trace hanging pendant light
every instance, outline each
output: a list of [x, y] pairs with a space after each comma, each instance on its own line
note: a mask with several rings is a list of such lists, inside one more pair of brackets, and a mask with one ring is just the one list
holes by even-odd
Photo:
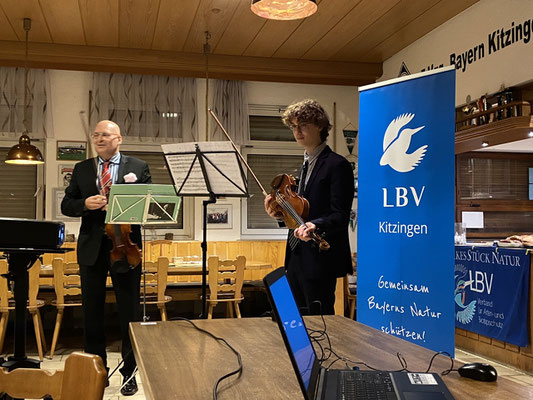
[[283, 20], [292, 20], [305, 18], [314, 14], [317, 10], [316, 0], [252, 0], [251, 9], [255, 14], [266, 19]]
[[24, 131], [19, 140], [19, 144], [12, 147], [9, 151], [5, 161], [7, 164], [30, 165], [43, 164], [44, 160], [41, 153], [37, 147], [31, 145], [30, 138], [28, 135], [27, 119], [28, 103], [28, 37], [31, 26], [31, 18], [24, 18], [23, 27], [26, 34], [25, 42], [24, 89], [24, 117], [23, 121], [24, 127]]

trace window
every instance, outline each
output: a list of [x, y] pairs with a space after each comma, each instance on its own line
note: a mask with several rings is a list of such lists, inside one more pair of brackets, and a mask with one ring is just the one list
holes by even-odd
[[493, 238], [506, 237], [511, 235], [531, 232], [531, 219], [533, 215], [533, 202], [530, 197], [531, 183], [530, 172], [533, 168], [533, 155], [525, 153], [474, 153], [459, 154], [456, 158], [457, 183], [456, 198], [456, 221], [462, 220], [462, 211], [476, 211], [483, 212], [484, 228], [480, 229], [474, 229], [468, 228], [468, 237], [486, 237]]
[[36, 196], [37, 190], [41, 181], [38, 176], [42, 176], [43, 166], [26, 166], [5, 164], [4, 162], [10, 147], [0, 147], [0, 217], [21, 218], [35, 219], [42, 217], [42, 196]]
[[250, 131], [250, 139], [254, 141], [286, 142], [295, 142], [292, 132], [285, 126], [279, 116], [266, 116], [250, 115], [249, 119]]
[[[271, 183], [274, 177], [280, 174], [290, 174], [296, 177], [303, 162], [303, 150], [297, 145], [291, 131], [281, 122], [281, 114], [285, 107], [280, 106], [270, 106], [250, 105], [250, 143], [243, 152], [250, 167], [268, 194], [271, 189]], [[247, 171], [248, 185], [250, 197], [242, 202], [242, 235], [258, 235], [284, 238], [286, 234], [286, 229], [280, 229], [275, 221], [267, 215], [264, 209], [264, 196], [251, 174]]]
[[[172, 184], [172, 181], [163, 153], [161, 152], [137, 151], [129, 150], [121, 150], [122, 153], [143, 160], [148, 164], [153, 184]], [[176, 225], [162, 225], [159, 227], [153, 227], [156, 230], [161, 232], [156, 234], [159, 236], [163, 236], [165, 231], [166, 232], [172, 231], [175, 235], [188, 238], [192, 236], [191, 223], [192, 207], [193, 201], [189, 198], [182, 198], [182, 205], [180, 208], [178, 215], [178, 220]], [[125, 144], [123, 147], [128, 148]]]

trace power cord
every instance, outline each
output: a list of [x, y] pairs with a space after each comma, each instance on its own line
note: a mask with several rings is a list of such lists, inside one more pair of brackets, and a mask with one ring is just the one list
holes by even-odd
[[238, 362], [239, 366], [237, 369], [230, 372], [220, 377], [216, 382], [213, 388], [213, 400], [217, 400], [217, 392], [219, 384], [225, 379], [231, 376], [236, 375], [240, 375], [243, 370], [242, 359], [240, 353], [223, 338], [216, 336], [210, 332], [197, 326], [194, 322], [186, 318], [180, 317], [177, 317], [169, 319], [171, 320], [185, 321], [192, 325], [196, 329], [208, 335], [216, 340], [224, 343], [237, 357]]
[[[323, 325], [323, 329], [308, 329], [309, 335], [312, 341], [317, 344], [320, 350], [320, 356], [318, 359], [321, 366], [333, 356], [336, 357], [326, 366], [323, 367], [328, 370], [337, 362], [341, 361], [345, 363], [347, 369], [350, 369], [349, 363], [354, 365], [361, 365], [371, 370], [378, 371], [383, 371], [364, 362], [350, 360], [349, 358], [340, 356], [333, 350], [329, 336], [327, 332], [327, 326], [322, 311], [320, 315]], [[448, 352], [444, 351], [434, 353], [430, 360], [426, 373], [429, 373], [433, 362], [436, 357], [440, 355], [445, 355], [450, 359], [451, 363], [450, 368], [441, 372], [441, 375], [446, 375], [453, 371], [457, 371], [454, 367], [454, 360]], [[390, 372], [410, 372], [406, 360], [401, 353], [397, 352], [396, 355], [400, 364], [401, 368]], [[317, 300], [312, 303], [318, 303], [321, 311], [321, 305], [320, 301]], [[322, 345], [321, 341], [327, 341], [327, 346]]]

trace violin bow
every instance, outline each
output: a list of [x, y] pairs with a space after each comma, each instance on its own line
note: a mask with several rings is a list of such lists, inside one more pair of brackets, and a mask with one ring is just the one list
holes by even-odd
[[250, 173], [261, 190], [265, 198], [268, 194], [246, 161], [237, 148], [235, 144], [222, 124], [214, 112], [210, 107], [208, 110], [211, 115], [214, 119], [228, 140], [229, 140], [240, 159]]

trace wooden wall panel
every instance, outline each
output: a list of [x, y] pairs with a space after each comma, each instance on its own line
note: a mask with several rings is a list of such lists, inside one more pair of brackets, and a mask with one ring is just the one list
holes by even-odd
[[[293, 33], [303, 22], [303, 20], [282, 21], [272, 20], [268, 20], [262, 27], [261, 29], [243, 53], [244, 56], [265, 57], [271, 57], [284, 42], [288, 40]], [[317, 17], [314, 15], [307, 19], [312, 20]]]
[[392, 8], [367, 29], [360, 35], [352, 40], [337, 52], [331, 58], [337, 60], [349, 60], [362, 57], [387, 38], [391, 37], [395, 40], [399, 40], [397, 32], [440, 1], [438, 0], [402, 0]]
[[320, 40], [309, 50], [302, 57], [306, 59], [328, 59], [354, 38], [358, 41], [358, 37], [384, 13], [386, 13], [401, 0], [383, 0], [378, 2], [372, 2], [364, 1], [359, 3]]
[[1, 6], [1, 2], [0, 5], [0, 38], [3, 40], [16, 41], [20, 40], [15, 31], [15, 30], [8, 19], [4, 11]]
[[119, 44], [119, 4], [118, 0], [78, 0], [83, 25], [85, 33], [86, 42], [88, 46], [96, 46], [117, 47]]
[[40, 0], [40, 4], [50, 32], [53, 43], [60, 43], [80, 45], [86, 44], [81, 17], [80, 10], [77, 0], [64, 1], [60, 2], [56, 0]]
[[0, 4], [16, 34], [20, 38], [21, 42], [25, 40], [25, 32], [23, 28], [23, 18], [32, 18], [32, 24], [29, 36], [29, 41], [35, 42], [50, 43], [52, 41], [48, 27], [40, 5], [38, 0], [2, 0]]
[[182, 51], [201, 0], [190, 0], [177, 4], [175, 0], [161, 0], [155, 33], [152, 48], [158, 50]]
[[151, 48], [155, 30], [156, 23], [159, 11], [160, 0], [120, 0], [119, 7], [119, 46], [125, 48], [140, 48], [147, 49]]
[[340, 0], [328, 0], [320, 3], [319, 7], [320, 13], [317, 12], [313, 18], [306, 18], [303, 22], [294, 32], [289, 39], [280, 46], [273, 55], [273, 57], [288, 58], [300, 58], [317, 42], [323, 37], [333, 28], [363, 0], [352, 1]]
[[365, 54], [361, 54], [360, 60], [371, 62], [374, 60], [384, 60], [389, 58], [395, 54], [401, 49], [405, 48], [415, 40], [420, 38], [434, 29], [438, 27], [443, 17], [447, 20], [458, 14], [479, 0], [441, 0], [435, 5], [403, 27], [394, 34], [380, 43]]
[[217, 54], [236, 55], [242, 55], [248, 46], [263, 27], [266, 24], [267, 20], [258, 16], [250, 11], [250, 0], [240, 0], [237, 8], [225, 31], [215, 47], [213, 47], [213, 52]]
[[[203, 53], [203, 46], [205, 42], [205, 31], [209, 31], [211, 35], [209, 42], [211, 49], [214, 49], [226, 29], [234, 14], [239, 2], [235, 0], [202, 0], [199, 6], [184, 46], [183, 51], [197, 53]], [[220, 10], [214, 13], [213, 10]]]

